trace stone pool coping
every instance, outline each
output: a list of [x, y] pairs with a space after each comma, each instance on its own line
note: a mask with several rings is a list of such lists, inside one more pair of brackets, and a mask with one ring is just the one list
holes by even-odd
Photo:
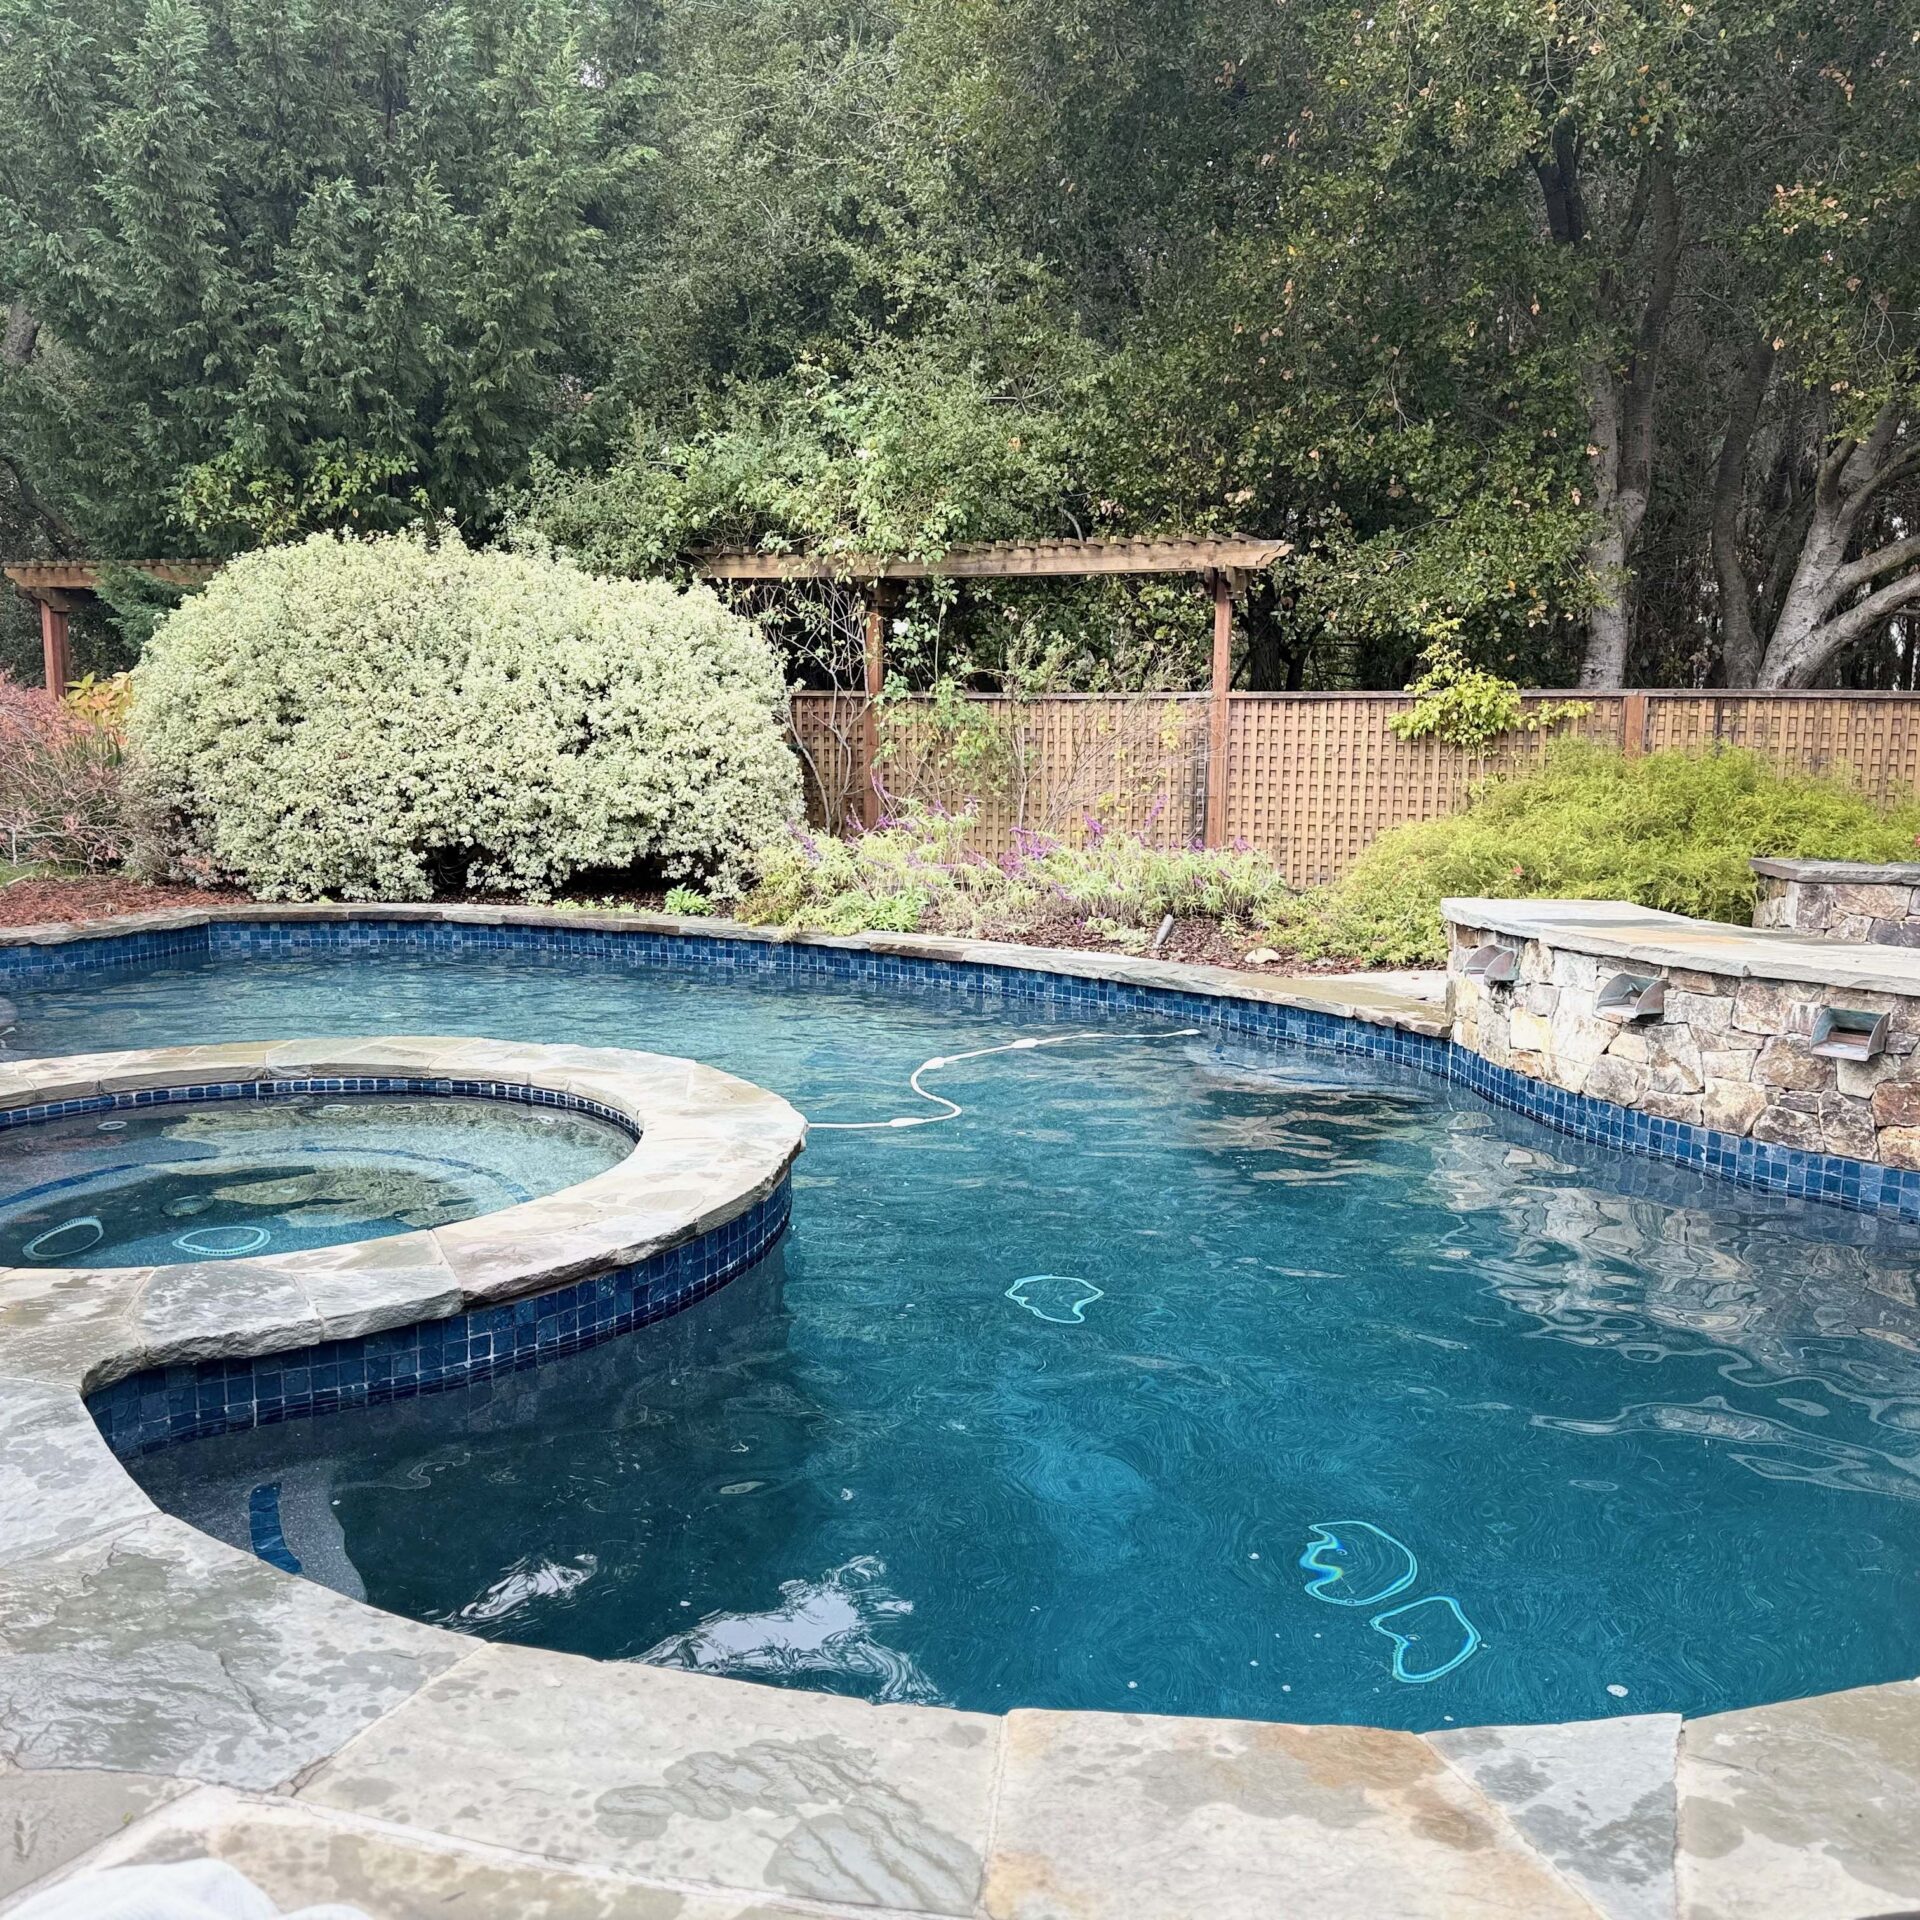
[[[775, 1915], [992, 1916], [992, 1920], [1182, 1920], [1305, 1911], [1334, 1915], [1800, 1919], [1879, 1915], [1920, 1898], [1920, 1685], [1900, 1683], [1684, 1722], [1673, 1714], [1421, 1736], [1370, 1729], [1018, 1710], [1001, 1717], [851, 1700], [480, 1641], [385, 1614], [266, 1565], [156, 1511], [119, 1466], [79, 1401], [82, 1382], [144, 1336], [128, 1329], [139, 1303], [101, 1275], [42, 1269], [0, 1277], [0, 1831], [11, 1813], [14, 1854], [0, 1853], [0, 1897], [85, 1863], [217, 1855], [247, 1871], [284, 1905], [352, 1898], [381, 1920], [458, 1911], [670, 1920], [769, 1920]], [[1005, 966], [1300, 1006], [1432, 1033], [1445, 1024], [1418, 1001], [1355, 985], [1310, 991], [1165, 963], [868, 937], [866, 951]], [[287, 1331], [281, 1304], [243, 1326], [213, 1318], [247, 1352]], [[577, 929], [589, 916], [433, 909]], [[650, 916], [645, 931], [768, 938]], [[126, 933], [140, 922], [110, 922], [61, 939]], [[383, 907], [335, 917], [404, 918]], [[624, 931], [640, 916], [596, 916]]]
[[781, 1097], [693, 1061], [631, 1050], [507, 1043], [462, 1037], [400, 1036], [231, 1043], [29, 1059], [0, 1066], [0, 1127], [91, 1109], [107, 1098], [122, 1110], [151, 1110], [160, 1093], [242, 1097], [250, 1091], [372, 1093], [403, 1083], [407, 1090], [517, 1100], [541, 1097], [610, 1117], [635, 1138], [631, 1152], [599, 1175], [514, 1206], [399, 1235], [276, 1254], [210, 1259], [147, 1267], [0, 1268], [0, 1302], [36, 1293], [120, 1300], [121, 1314], [70, 1328], [50, 1363], [89, 1393], [138, 1371], [348, 1340], [550, 1291], [586, 1275], [636, 1265], [737, 1218], [779, 1186], [804, 1143], [805, 1122]]
[[1911, 886], [1920, 885], [1920, 863], [1908, 862], [1874, 863], [1787, 857], [1756, 857], [1749, 860], [1749, 868], [1756, 876], [1822, 884]]

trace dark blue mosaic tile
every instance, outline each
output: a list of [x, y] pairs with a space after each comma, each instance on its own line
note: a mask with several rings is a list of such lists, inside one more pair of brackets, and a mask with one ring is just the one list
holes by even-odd
[[146, 1089], [58, 1102], [0, 1109], [0, 1130], [76, 1114], [146, 1109], [158, 1106], [235, 1101], [265, 1101], [315, 1094], [337, 1095], [420, 1094], [485, 1098], [525, 1105], [549, 1106], [585, 1113], [611, 1123], [631, 1137], [637, 1137], [633, 1124], [622, 1112], [581, 1096], [513, 1082], [462, 1078], [367, 1076], [360, 1077], [292, 1078]]
[[[502, 1306], [483, 1308], [397, 1330], [246, 1360], [225, 1360], [143, 1371], [88, 1396], [86, 1405], [115, 1453], [126, 1458], [194, 1438], [462, 1386], [602, 1342], [667, 1317], [714, 1292], [765, 1256], [789, 1223], [791, 1186], [784, 1179], [776, 1190], [730, 1223], [636, 1265]], [[255, 1528], [256, 1552], [265, 1523]]]
[[252, 1550], [259, 1558], [289, 1573], [300, 1574], [302, 1565], [285, 1540], [281, 1516], [279, 1483], [256, 1486], [249, 1496], [249, 1531]]

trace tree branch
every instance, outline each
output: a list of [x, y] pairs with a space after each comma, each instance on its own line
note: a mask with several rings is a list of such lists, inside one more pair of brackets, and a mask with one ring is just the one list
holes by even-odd
[[40, 324], [23, 303], [16, 300], [7, 309], [3, 332], [0, 336], [0, 364], [13, 369], [23, 368], [30, 362], [37, 347]]
[[1855, 456], [1860, 468], [1860, 473], [1845, 475], [1850, 494], [1869, 484], [1885, 459], [1888, 448], [1896, 435], [1901, 421], [1902, 409], [1900, 398], [1890, 398], [1878, 411], [1865, 441], [1861, 443]]
[[1863, 483], [1851, 504], [1856, 518], [1859, 510], [1887, 488], [1920, 473], [1920, 445], [1879, 468]]
[[1832, 579], [1829, 591], [1831, 600], [1837, 601], [1853, 590], [1894, 569], [1920, 559], [1920, 534], [1914, 534], [1889, 544], [1837, 570]]
[[1622, 487], [1645, 495], [1650, 488], [1654, 426], [1654, 394], [1663, 339], [1672, 306], [1681, 247], [1681, 216], [1670, 157], [1663, 139], [1650, 159], [1649, 206], [1652, 251], [1650, 284], [1642, 312], [1625, 398], [1622, 457]]
[[1883, 620], [1908, 605], [1920, 600], [1920, 569], [1888, 584], [1822, 625], [1811, 638], [1818, 646], [1807, 669], [1809, 674], [1841, 648], [1864, 636]]
[[22, 510], [40, 524], [57, 552], [64, 556], [79, 552], [82, 544], [73, 529], [41, 498], [18, 459], [4, 448], [0, 448], [0, 468], [10, 475]]
[[1564, 122], [1555, 126], [1550, 153], [1535, 156], [1534, 167], [1543, 192], [1550, 235], [1558, 245], [1578, 246], [1586, 240], [1588, 230], [1579, 176], [1578, 139]]

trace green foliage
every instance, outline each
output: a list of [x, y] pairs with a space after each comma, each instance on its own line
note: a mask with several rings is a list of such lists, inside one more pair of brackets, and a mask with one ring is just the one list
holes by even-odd
[[1406, 690], [1416, 696], [1414, 708], [1389, 719], [1389, 729], [1401, 739], [1431, 738], [1470, 753], [1481, 754], [1501, 738], [1516, 732], [1535, 733], [1591, 713], [1591, 703], [1580, 701], [1541, 702], [1527, 709], [1516, 683], [1470, 663], [1453, 639], [1459, 622], [1443, 622], [1423, 654], [1424, 669]]
[[761, 878], [739, 907], [747, 921], [835, 932], [930, 930], [1010, 940], [1064, 914], [1086, 921], [1117, 944], [1143, 947], [1166, 915], [1238, 924], [1260, 918], [1285, 895], [1284, 885], [1269, 859], [1247, 852], [1160, 849], [1130, 835], [1100, 835], [1078, 848], [1037, 835], [1023, 835], [1016, 850], [996, 861], [965, 850], [967, 818], [917, 813], [890, 827], [845, 842], [800, 833], [763, 851], [755, 860]]
[[[227, 552], [327, 528], [365, 532], [456, 517], [636, 578], [673, 572], [710, 544], [930, 555], [966, 540], [1238, 530], [1286, 538], [1293, 552], [1250, 592], [1238, 685], [1400, 685], [1437, 625], [1472, 663], [1526, 686], [1569, 684], [1596, 603], [1632, 591], [1637, 673], [1692, 684], [1716, 673], [1728, 596], [1716, 581], [1711, 476], [1749, 350], [1777, 342], [1733, 528], [1763, 627], [1792, 568], [1821, 451], [1890, 406], [1901, 446], [1920, 429], [1920, 54], [1907, 1], [1398, 0], [1393, 7], [1236, 0], [495, 0], [0, 0], [0, 389], [0, 549], [10, 554]], [[896, 638], [912, 686], [1190, 687], [1206, 672], [1206, 603], [1186, 580], [1100, 580], [923, 594]], [[1635, 365], [1655, 269], [1654, 164], [1673, 185], [1684, 242], [1654, 385], [1650, 473], [1603, 488], [1596, 377]], [[1877, 493], [1858, 544], [1902, 539], [1920, 513], [1920, 467], [1906, 462]], [[1593, 557], [1599, 517], [1651, 500], [1627, 571]], [[1870, 680], [1912, 675], [1883, 618], [1873, 642], [1831, 669]], [[16, 611], [0, 616], [0, 656], [24, 671], [34, 642]], [[825, 679], [820, 649], [793, 645], [810, 680]]]
[[730, 387], [707, 421], [666, 423], [637, 412], [625, 447], [605, 473], [578, 475], [538, 466], [526, 513], [539, 532], [591, 565], [624, 572], [646, 572], [707, 547], [744, 545], [838, 553], [938, 554], [957, 541], [1019, 536], [1045, 517], [1069, 481], [1062, 419], [995, 385], [982, 366], [930, 340], [909, 351], [899, 342], [875, 343], [844, 373], [804, 360], [778, 380]]
[[259, 0], [0, 0], [0, 89], [13, 104], [0, 137], [0, 304], [13, 298], [32, 345], [0, 364], [0, 448], [32, 470], [47, 509], [111, 554], [231, 550], [325, 526], [392, 527], [446, 508], [479, 519], [497, 486], [524, 478], [530, 448], [571, 443], [579, 396], [600, 365], [612, 262], [609, 227], [628, 217], [643, 155], [630, 124], [638, 100], [631, 33], [585, 0], [335, 0], [319, 8]]
[[1878, 861], [1911, 859], [1920, 836], [1920, 803], [1885, 810], [1838, 783], [1774, 772], [1755, 754], [1729, 751], [1701, 756], [1673, 750], [1632, 760], [1596, 746], [1562, 742], [1535, 774], [1490, 782], [1462, 811], [1440, 820], [1397, 828], [1379, 836], [1340, 880], [1285, 903], [1269, 918], [1275, 941], [1309, 958], [1332, 956], [1373, 965], [1438, 965], [1446, 958], [1439, 903], [1446, 896], [1612, 898], [1690, 915], [1745, 924], [1751, 917], [1755, 884], [1747, 862], [1763, 855]]
[[557, 561], [469, 551], [457, 539], [396, 535], [361, 542], [320, 535], [239, 559], [166, 621], [136, 673], [130, 746], [156, 843], [150, 859], [185, 873], [233, 879], [267, 898], [427, 898], [440, 889], [477, 888], [541, 897], [579, 873], [641, 871], [671, 879], [700, 873], [722, 889], [743, 880], [742, 853], [777, 836], [798, 805], [798, 769], [782, 733], [785, 693], [770, 648], [707, 590], [599, 580]]
[[124, 660], [130, 666], [160, 623], [185, 599], [185, 590], [139, 569], [115, 562], [100, 565], [96, 577], [98, 596], [122, 642]]
[[664, 896], [664, 910], [671, 914], [695, 917], [710, 916], [714, 911], [712, 899], [699, 889], [682, 884], [668, 888]]

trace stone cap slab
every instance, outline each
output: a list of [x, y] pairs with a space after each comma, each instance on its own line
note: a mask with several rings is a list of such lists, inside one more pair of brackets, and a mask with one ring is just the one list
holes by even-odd
[[1750, 870], [1760, 876], [1802, 883], [1856, 885], [1920, 886], [1920, 862], [1870, 863], [1779, 857], [1756, 857], [1749, 861]]
[[249, 903], [230, 907], [191, 909], [0, 929], [0, 950], [10, 947], [54, 948], [87, 941], [228, 925], [300, 925], [387, 922], [536, 928], [594, 934], [654, 935], [696, 941], [737, 941], [769, 947], [793, 946], [1042, 973], [1294, 1008], [1443, 1038], [1448, 1024], [1434, 1004], [1407, 988], [1405, 981], [1358, 974], [1266, 975], [1226, 967], [927, 934], [832, 935], [794, 928], [759, 926], [718, 918], [639, 911], [600, 911], [455, 903]]
[[[508, 1098], [543, 1091], [586, 1101], [616, 1116], [636, 1142], [624, 1160], [597, 1176], [523, 1203], [430, 1229], [285, 1253], [158, 1266], [59, 1269], [65, 1287], [54, 1287], [45, 1268], [0, 1268], [0, 1367], [31, 1365], [36, 1378], [65, 1377], [87, 1392], [145, 1368], [272, 1352], [379, 1332], [556, 1288], [576, 1278], [635, 1264], [734, 1219], [776, 1188], [805, 1143], [806, 1123], [784, 1098], [687, 1059], [620, 1049], [496, 1042], [463, 1037], [399, 1036], [390, 1038], [246, 1042], [29, 1059], [0, 1068], [0, 1114], [106, 1095], [195, 1087], [401, 1078]], [[8, 1342], [10, 1309], [77, 1295], [118, 1310], [44, 1315], [34, 1338]]]
[[1542, 899], [1455, 898], [1442, 901], [1442, 913], [1449, 926], [1482, 930], [1570, 951], [1656, 967], [1672, 967], [1733, 977], [1920, 997], [1920, 952], [1705, 921], [1624, 902]]

